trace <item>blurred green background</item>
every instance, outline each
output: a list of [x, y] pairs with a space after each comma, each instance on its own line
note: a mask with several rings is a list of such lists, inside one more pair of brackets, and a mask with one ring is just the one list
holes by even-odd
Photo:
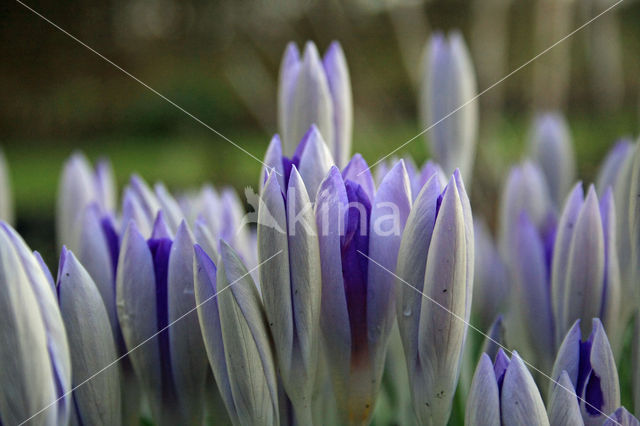
[[[477, 70], [479, 90], [483, 90], [614, 3], [600, 0], [359, 1], [339, 2], [152, 0], [72, 0], [61, 2], [34, 0], [27, 4], [261, 159], [272, 134], [277, 132], [276, 84], [280, 59], [287, 41], [314, 40], [322, 52], [334, 38], [342, 43], [350, 67], [355, 105], [354, 150], [361, 152], [370, 163], [420, 132], [416, 101], [422, 50], [431, 31], [461, 29], [469, 46]], [[55, 255], [53, 217], [59, 175], [64, 160], [75, 150], [84, 151], [92, 161], [104, 155], [112, 160], [120, 188], [135, 170], [148, 181], [160, 180], [176, 190], [210, 181], [217, 185], [256, 186], [260, 164], [44, 21], [18, 3], [10, 1], [0, 5], [0, 143], [9, 162], [18, 228], [33, 248], [44, 252], [52, 263]], [[573, 134], [580, 178], [590, 181], [606, 151], [618, 137], [637, 134], [640, 53], [640, 4], [627, 0], [480, 98], [481, 127], [472, 193], [475, 212], [493, 221], [502, 180], [510, 164], [521, 158], [532, 113], [546, 109], [562, 110], [567, 116]], [[429, 156], [423, 138], [418, 138], [398, 154], [411, 154], [419, 164]]]

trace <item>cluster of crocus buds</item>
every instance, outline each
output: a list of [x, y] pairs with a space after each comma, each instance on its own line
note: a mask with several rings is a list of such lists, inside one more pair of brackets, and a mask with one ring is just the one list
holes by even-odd
[[[448, 37], [438, 34], [428, 44], [421, 104], [433, 159], [419, 167], [409, 158], [380, 161], [374, 173], [360, 154], [351, 155], [352, 103], [349, 73], [340, 44], [332, 43], [322, 61], [313, 42], [306, 45], [302, 58], [295, 44], [288, 45], [281, 66], [278, 106], [281, 133], [270, 140], [258, 179], [258, 193], [245, 189], [248, 214], [234, 189], [209, 186], [174, 194], [160, 182], [152, 186], [133, 174], [118, 203], [114, 174], [106, 160], [93, 167], [82, 154], [74, 154], [64, 166], [59, 191], [56, 221], [60, 255], [56, 280], [45, 263], [8, 224], [4, 160], [0, 157], [0, 252], [0, 424], [138, 424], [142, 415], [157, 425], [191, 424], [280, 425], [403, 423], [438, 426], [463, 417], [466, 425], [640, 425], [624, 406], [616, 360], [631, 358], [640, 366], [640, 291], [640, 147], [627, 140], [618, 143], [605, 159], [594, 186], [575, 182], [575, 163], [568, 124], [557, 112], [536, 117], [529, 138], [528, 157], [508, 172], [498, 212], [497, 239], [492, 234], [490, 221], [473, 215], [467, 188], [471, 180], [477, 125], [474, 69], [460, 33]], [[633, 352], [623, 337], [635, 312]], [[632, 385], [640, 412], [640, 374], [634, 371]], [[482, 340], [469, 339], [469, 329], [480, 333]]]

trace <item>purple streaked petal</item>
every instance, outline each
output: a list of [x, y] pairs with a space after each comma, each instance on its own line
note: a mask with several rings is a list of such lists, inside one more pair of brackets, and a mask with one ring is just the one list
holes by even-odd
[[118, 369], [109, 369], [94, 377], [95, 373], [116, 360], [117, 354], [112, 330], [109, 324], [109, 318], [100, 294], [88, 273], [71, 252], [63, 248], [58, 275], [58, 290], [60, 307], [70, 345], [74, 350], [70, 353], [73, 369], [72, 385], [74, 388], [73, 399], [77, 417], [85, 424], [116, 424], [121, 422], [120, 375]]
[[382, 373], [387, 340], [392, 326], [395, 321], [395, 277], [387, 271], [395, 271], [400, 244], [405, 225], [411, 209], [411, 192], [409, 179], [403, 161], [399, 160], [384, 178], [373, 201], [369, 226], [369, 241], [368, 254], [377, 264], [370, 261], [368, 265], [367, 310], [367, 328], [369, 332], [369, 341], [370, 351], [374, 356], [374, 369]]
[[349, 203], [341, 173], [336, 166], [332, 167], [319, 189], [316, 200], [316, 216], [322, 275], [322, 297], [320, 321], [327, 345], [327, 354], [329, 366], [334, 369], [333, 377], [343, 379], [341, 383], [334, 383], [335, 391], [342, 397], [339, 392], [348, 386], [350, 360], [351, 362], [351, 339], [350, 328], [345, 326], [349, 321], [349, 315], [344, 288], [344, 282], [342, 270], [341, 237], [344, 233], [345, 225], [345, 214]]
[[237, 418], [237, 414], [227, 370], [227, 362], [225, 358], [224, 345], [220, 323], [219, 307], [217, 296], [218, 292], [216, 279], [217, 269], [214, 263], [202, 247], [196, 244], [194, 248], [194, 264], [195, 294], [197, 306], [198, 317], [209, 362], [213, 371], [218, 389], [229, 415], [233, 418]]
[[584, 425], [580, 411], [577, 396], [570, 378], [566, 371], [562, 371], [557, 383], [552, 383], [552, 391], [549, 403], [548, 412], [550, 423], [555, 426], [563, 426]]
[[[116, 302], [119, 323], [126, 346], [129, 350], [139, 345], [158, 331], [156, 284], [153, 258], [146, 240], [139, 232], [134, 222], [130, 222], [124, 235], [118, 263], [118, 268], [116, 282]], [[129, 355], [134, 371], [147, 395], [154, 418], [158, 418], [159, 414], [162, 410], [162, 383], [160, 348], [159, 340], [155, 339], [137, 348]]]
[[[580, 320], [577, 320], [566, 335], [558, 349], [555, 361], [552, 369], [551, 378], [558, 381], [562, 372], [566, 371], [574, 388], [579, 389], [577, 387], [580, 376], [584, 376], [580, 369], [581, 353], [581, 339]], [[552, 381], [549, 386], [548, 394], [552, 395], [554, 386]]]
[[[592, 185], [576, 220], [571, 241], [567, 266], [567, 274], [565, 283], [563, 317], [558, 319], [559, 332], [563, 334], [578, 317], [586, 327], [590, 319], [601, 316], [604, 276], [604, 238], [598, 200]], [[586, 335], [585, 329], [582, 335]]]
[[592, 369], [585, 381], [583, 394], [584, 400], [580, 402], [582, 413], [585, 423], [602, 422], [606, 413], [610, 413], [620, 406], [620, 394], [618, 374], [614, 357], [602, 324], [598, 318], [592, 320], [593, 330], [589, 340], [591, 344], [588, 361]]
[[487, 354], [483, 353], [481, 356], [475, 371], [467, 399], [466, 406], [465, 425], [472, 426], [495, 426], [500, 425], [500, 402], [499, 391], [491, 360]]
[[283, 157], [281, 141], [279, 135], [275, 133], [270, 142], [263, 161], [263, 164], [260, 176], [260, 188], [261, 192], [269, 174], [273, 171], [277, 172], [278, 180], [282, 188], [285, 188]]
[[[311, 201], [314, 202], [318, 188], [326, 176], [330, 168], [334, 163], [331, 153], [317, 127], [313, 124], [305, 136], [305, 143], [304, 148], [300, 153], [295, 155], [300, 159], [297, 166]], [[298, 149], [300, 149], [301, 143]]]
[[620, 407], [606, 419], [602, 425], [605, 426], [640, 426], [640, 421], [630, 413], [623, 407]]
[[398, 254], [398, 260], [396, 273], [399, 278], [396, 282], [396, 305], [397, 319], [409, 368], [415, 365], [418, 361], [418, 344], [420, 312], [423, 297], [419, 292], [423, 292], [425, 271], [434, 225], [436, 221], [437, 208], [442, 189], [437, 179], [430, 179], [422, 189], [411, 209], [404, 230]]
[[356, 153], [349, 162], [342, 172], [342, 176], [345, 181], [349, 180], [353, 181], [361, 186], [365, 192], [369, 200], [373, 200], [375, 195], [375, 182], [366, 162], [360, 154]]
[[[553, 253], [551, 285], [552, 303], [554, 316], [557, 320], [556, 326], [563, 322], [564, 325], [565, 311], [566, 280], [572, 239], [576, 222], [583, 204], [583, 194], [582, 183], [578, 182], [575, 186], [566, 200], [562, 214], [558, 223]], [[557, 342], [560, 342], [566, 332], [558, 329], [556, 333]]]
[[508, 368], [505, 375], [501, 393], [501, 416], [503, 424], [512, 425], [528, 424], [543, 425], [550, 425], [543, 401], [538, 390], [531, 374], [516, 351], [514, 351]]
[[171, 246], [168, 264], [167, 280], [168, 290], [168, 320], [171, 325], [167, 333], [170, 346], [170, 356], [177, 397], [185, 419], [192, 424], [201, 423], [202, 417], [204, 390], [208, 367], [207, 359], [197, 315], [190, 315], [196, 306], [194, 291], [193, 253], [194, 240], [184, 220], [178, 228], [174, 242]]

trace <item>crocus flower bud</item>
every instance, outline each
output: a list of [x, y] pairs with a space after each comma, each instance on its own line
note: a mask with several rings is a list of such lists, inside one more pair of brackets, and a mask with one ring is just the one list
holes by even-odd
[[351, 424], [366, 424], [371, 417], [380, 387], [388, 340], [394, 320], [395, 308], [394, 273], [401, 236], [410, 208], [410, 185], [402, 160], [391, 169], [376, 192], [372, 177], [362, 157], [356, 155], [342, 173], [334, 166], [320, 187], [316, 201], [316, 216], [322, 273], [322, 299], [321, 324], [326, 346], [326, 356], [338, 408], [343, 422]]
[[[581, 340], [580, 320], [576, 321], [565, 337], [558, 351], [551, 376], [555, 380], [559, 380], [563, 371], [567, 374], [577, 394], [581, 414], [585, 425], [600, 425], [605, 420], [608, 413], [612, 413], [620, 404], [620, 392], [615, 360], [605, 332], [600, 321], [596, 318], [592, 322], [593, 329], [587, 340]], [[554, 393], [554, 382], [550, 386], [550, 395]]]
[[298, 171], [304, 183], [311, 201], [315, 201], [316, 194], [320, 184], [324, 179], [331, 166], [334, 165], [333, 158], [316, 125], [314, 123], [304, 135], [291, 158], [284, 156], [282, 150], [280, 136], [274, 135], [266, 152], [261, 175], [260, 189], [264, 186], [269, 173], [272, 171], [276, 174], [278, 182], [283, 191], [287, 187], [291, 171], [294, 166]]
[[511, 361], [505, 353], [500, 349], [493, 364], [487, 354], [482, 354], [474, 375], [466, 406], [465, 426], [489, 426], [525, 424], [538, 425], [550, 425], [541, 396], [529, 371], [516, 351], [513, 351]]
[[74, 403], [72, 409], [72, 421], [76, 424], [103, 424], [116, 425], [121, 423], [120, 377], [118, 368], [105, 368], [117, 360], [117, 355], [115, 343], [107, 312], [98, 289], [88, 273], [72, 253], [63, 247], [59, 266], [57, 282], [57, 292], [60, 308], [71, 348], [72, 376], [72, 387], [80, 386], [74, 390]]
[[2, 151], [0, 149], [0, 219], [8, 223], [12, 223], [14, 219], [13, 207], [13, 203], [12, 199], [8, 165], [5, 157]]
[[563, 370], [556, 383], [553, 383], [551, 387], [552, 389], [548, 406], [548, 413], [550, 424], [557, 426], [565, 426], [584, 425], [575, 389], [567, 372]]
[[608, 416], [602, 424], [604, 426], [640, 426], [640, 421], [630, 413], [623, 407], [620, 407], [614, 412], [609, 416]]
[[518, 225], [522, 212], [525, 212], [537, 230], [544, 235], [553, 234], [555, 223], [555, 209], [551, 200], [544, 176], [539, 167], [529, 161], [511, 169], [502, 193], [500, 205], [500, 226], [498, 233], [500, 251], [507, 265], [511, 264], [511, 257], [518, 231]]
[[64, 325], [55, 295], [54, 283], [48, 270], [30, 250], [20, 236], [6, 223], [0, 221], [0, 310], [2, 317], [0, 324], [0, 363], [0, 386], [6, 391], [0, 392], [0, 416], [3, 424], [19, 424], [24, 423], [67, 425], [70, 416], [71, 362], [68, 343]]
[[56, 218], [56, 230], [58, 243], [67, 245], [73, 252], [78, 250], [78, 241], [81, 230], [80, 223], [86, 207], [93, 203], [98, 207], [103, 214], [113, 212], [115, 208], [116, 199], [113, 172], [110, 164], [106, 161], [99, 161], [94, 171], [86, 157], [80, 153], [76, 153], [65, 163], [60, 182], [58, 192]]
[[217, 267], [208, 255], [199, 245], [195, 245], [194, 271], [195, 289], [199, 318], [207, 354], [221, 396], [234, 425], [279, 425], [278, 390], [275, 366], [269, 335], [260, 298], [249, 272], [233, 249], [223, 241], [220, 247], [220, 255]]
[[435, 176], [427, 182], [412, 207], [403, 235], [398, 255], [396, 291], [397, 295], [397, 318], [408, 367], [415, 412], [420, 424], [445, 424], [449, 417], [459, 374], [470, 311], [473, 277], [473, 226], [468, 198], [457, 170], [443, 189]]
[[633, 144], [631, 140], [627, 139], [620, 139], [608, 153], [599, 169], [596, 186], [598, 193], [603, 193], [609, 187], [615, 188], [625, 161], [633, 150]]
[[556, 320], [556, 338], [558, 342], [565, 335], [577, 318], [587, 322], [594, 317], [602, 318], [607, 331], [616, 342], [619, 337], [618, 322], [618, 308], [620, 301], [620, 277], [616, 247], [615, 214], [613, 198], [610, 188], [599, 203], [594, 187], [590, 186], [586, 199], [583, 194], [582, 183], [577, 183], [568, 198], [558, 225], [558, 230], [553, 253], [552, 281], [551, 286], [554, 316]]
[[560, 206], [574, 181], [575, 173], [575, 161], [570, 132], [564, 117], [558, 113], [545, 113], [539, 115], [535, 118], [529, 139], [529, 149], [531, 157], [540, 167], [545, 177], [551, 198], [556, 206]]
[[151, 238], [147, 240], [140, 234], [135, 223], [130, 222], [124, 235], [118, 263], [116, 300], [119, 320], [124, 340], [128, 349], [137, 348], [129, 356], [136, 374], [149, 401], [153, 418], [158, 424], [197, 423], [201, 422], [203, 397], [207, 368], [206, 355], [196, 316], [183, 316], [196, 306], [193, 288], [193, 238], [184, 222], [179, 226], [175, 238], [171, 237], [161, 211], [156, 220]]
[[436, 33], [429, 42], [426, 52], [419, 106], [423, 126], [429, 128], [427, 135], [431, 155], [443, 168], [446, 174], [452, 173], [455, 168], [459, 168], [464, 179], [471, 179], [478, 128], [478, 102], [472, 99], [476, 96], [476, 80], [471, 59], [463, 38], [459, 32], [452, 32], [447, 39], [442, 33]]
[[353, 112], [350, 78], [344, 54], [338, 42], [333, 42], [328, 49], [322, 62], [314, 42], [307, 42], [302, 59], [296, 44], [290, 43], [287, 47], [281, 64], [278, 94], [278, 111], [279, 125], [283, 139], [285, 156], [292, 155], [298, 143], [311, 124], [315, 124], [326, 141], [336, 163], [342, 167], [349, 158], [351, 147]]
[[314, 211], [301, 176], [293, 164], [288, 179], [288, 187], [282, 188], [275, 172], [270, 174], [262, 191], [258, 217], [258, 259], [261, 266], [259, 270], [261, 291], [269, 328], [274, 339], [276, 358], [284, 387], [292, 405], [297, 424], [311, 424], [312, 394], [317, 374], [320, 330], [321, 274], [317, 232]]

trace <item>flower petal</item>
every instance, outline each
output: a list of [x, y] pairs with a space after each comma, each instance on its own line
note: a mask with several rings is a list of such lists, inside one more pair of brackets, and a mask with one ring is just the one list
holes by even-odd
[[183, 418], [194, 424], [201, 423], [202, 419], [204, 390], [208, 367], [206, 354], [198, 321], [198, 317], [192, 314], [196, 306], [196, 302], [194, 294], [193, 249], [194, 243], [193, 238], [184, 220], [178, 228], [170, 253], [168, 272], [168, 312], [170, 349], [173, 377], [176, 388], [176, 394], [182, 410]]
[[[558, 319], [558, 331], [562, 336], [576, 319], [581, 319], [585, 325], [590, 319], [601, 316], [605, 261], [604, 256], [604, 237], [598, 200], [592, 185], [576, 220], [572, 237], [567, 266], [567, 273], [564, 292], [564, 300], [563, 317]], [[587, 334], [583, 329], [583, 335]]]
[[316, 125], [313, 124], [305, 137], [307, 141], [301, 155], [298, 169], [303, 182], [308, 192], [309, 199], [314, 202], [318, 188], [326, 176], [331, 166], [335, 164], [330, 151], [325, 142]]
[[487, 354], [483, 353], [480, 358], [471, 384], [471, 388], [468, 395], [466, 405], [465, 425], [470, 426], [500, 426], [500, 400], [498, 387], [492, 363], [490, 358]]
[[522, 424], [549, 425], [549, 422], [542, 399], [531, 374], [516, 351], [513, 351], [511, 361], [505, 375], [501, 393], [501, 411], [503, 424], [514, 425]]
[[584, 425], [580, 411], [577, 396], [570, 378], [566, 371], [562, 371], [557, 383], [552, 384], [552, 391], [549, 403], [548, 413], [550, 424], [560, 426]]
[[330, 149], [334, 156], [336, 164], [341, 168], [345, 165], [350, 155], [353, 121], [353, 104], [350, 78], [347, 64], [345, 56], [339, 42], [333, 41], [330, 45], [325, 54], [323, 61], [323, 65], [326, 73], [329, 89], [333, 102], [333, 118], [334, 130], [333, 145]]
[[61, 312], [63, 317], [70, 345], [73, 349], [71, 356], [73, 370], [72, 383], [73, 388], [81, 384], [73, 393], [75, 413], [80, 424], [118, 424], [121, 420], [120, 377], [118, 369], [111, 368], [103, 369], [117, 360], [117, 355], [115, 343], [107, 312], [98, 289], [88, 273], [72, 253], [63, 249], [58, 281], [58, 294]]
[[[2, 415], [2, 422], [6, 424], [18, 424], [28, 419], [35, 413], [48, 406], [58, 398], [53, 369], [50, 357], [45, 326], [38, 304], [36, 293], [30, 284], [21, 262], [6, 232], [0, 232], [0, 309], [3, 319], [0, 323], [0, 361], [2, 365], [0, 369], [0, 384], [5, 389], [11, 388], [10, 392], [0, 392], [0, 411]], [[59, 420], [56, 404], [38, 415], [37, 424], [57, 424]]]
[[373, 356], [373, 370], [379, 377], [383, 370], [388, 338], [392, 326], [395, 321], [395, 278], [389, 271], [395, 271], [402, 236], [411, 208], [411, 193], [410, 184], [404, 164], [400, 159], [383, 179], [373, 202], [369, 227], [369, 245], [368, 256], [375, 262], [369, 261], [368, 265], [367, 306], [367, 322], [369, 349]]
[[154, 418], [158, 419], [162, 410], [162, 383], [160, 345], [160, 340], [156, 338], [143, 344], [148, 339], [155, 335], [158, 331], [155, 276], [152, 255], [145, 239], [139, 232], [135, 223], [131, 221], [124, 235], [118, 263], [116, 283], [116, 303], [119, 322], [126, 347], [130, 350], [134, 347], [138, 348], [129, 355], [133, 368], [149, 400]]
[[217, 273], [217, 283], [219, 287], [218, 304], [227, 370], [235, 404], [241, 424], [278, 424], [278, 399], [275, 366], [267, 328], [264, 322], [264, 314], [258, 293], [250, 275], [236, 253], [226, 242], [222, 241], [220, 251], [220, 262]]
[[566, 332], [562, 330], [568, 325], [564, 323], [565, 313], [566, 278], [567, 276], [571, 245], [573, 235], [576, 222], [584, 202], [583, 195], [582, 182], [576, 184], [565, 202], [562, 214], [558, 223], [556, 236], [553, 251], [551, 283], [552, 304], [554, 316], [556, 320], [556, 336], [557, 342], [560, 342]]
[[367, 164], [363, 157], [360, 154], [356, 153], [342, 171], [342, 176], [345, 181], [350, 180], [360, 185], [364, 190], [369, 200], [373, 200], [375, 193], [375, 183]]

